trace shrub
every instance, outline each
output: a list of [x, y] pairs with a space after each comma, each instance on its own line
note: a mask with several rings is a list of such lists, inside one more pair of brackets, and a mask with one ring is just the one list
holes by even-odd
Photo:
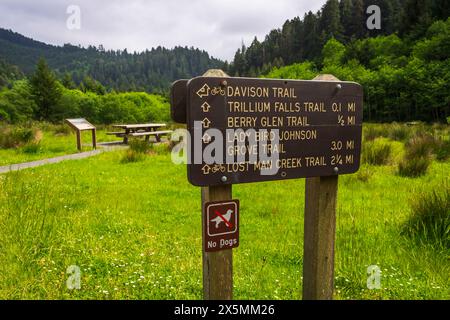
[[427, 170], [431, 163], [430, 157], [418, 157], [408, 158], [406, 157], [400, 161], [398, 167], [398, 172], [400, 176], [409, 177], [418, 177], [422, 175], [426, 174]]
[[425, 127], [424, 132], [417, 132], [416, 136], [417, 136], [424, 140], [425, 144], [429, 145], [430, 151], [434, 155], [438, 161], [444, 161], [450, 158], [450, 126], [438, 123], [435, 123], [431, 126]]
[[265, 77], [267, 78], [290, 79], [298, 79], [311, 80], [318, 74], [314, 67], [313, 63], [309, 62], [304, 62], [302, 63], [298, 63], [287, 66], [272, 69]]
[[404, 141], [408, 140], [411, 134], [411, 129], [405, 125], [394, 123], [389, 127], [388, 133], [388, 137], [393, 140], [400, 141]]
[[363, 163], [374, 165], [384, 165], [388, 164], [391, 158], [392, 151], [392, 147], [390, 143], [378, 139], [376, 140], [367, 142], [363, 145], [362, 158]]
[[414, 177], [418, 177], [426, 173], [432, 161], [431, 157], [432, 151], [436, 148], [437, 140], [431, 135], [427, 133], [420, 133], [415, 136], [408, 141], [405, 145], [405, 154], [403, 158], [400, 162], [398, 166], [398, 172], [400, 176]]
[[384, 125], [380, 124], [369, 124], [363, 127], [363, 136], [365, 141], [371, 141], [377, 139], [375, 138], [385, 137], [386, 135], [386, 129]]
[[23, 146], [24, 147], [20, 150], [24, 153], [29, 154], [35, 154], [40, 152], [41, 150], [40, 142], [34, 141], [32, 141]]
[[431, 135], [427, 133], [419, 133], [412, 138], [405, 144], [406, 152], [405, 156], [408, 158], [426, 157], [430, 156], [438, 141]]
[[356, 179], [362, 182], [366, 182], [373, 176], [373, 172], [371, 171], [369, 166], [361, 166], [361, 167], [357, 173], [356, 175]]
[[167, 154], [171, 152], [172, 150], [172, 149], [170, 141], [166, 141], [168, 142], [163, 142], [153, 145], [151, 151], [155, 153], [156, 154]]
[[130, 149], [138, 153], [142, 153], [143, 154], [148, 153], [151, 149], [152, 148], [151, 144], [147, 141], [143, 139], [130, 139], [129, 141], [129, 145]]
[[143, 153], [137, 152], [131, 149], [131, 148], [126, 150], [124, 155], [122, 158], [121, 162], [124, 163], [128, 163], [137, 162], [141, 161], [145, 159], [145, 154]]
[[52, 127], [52, 131], [53, 131], [55, 135], [61, 135], [65, 136], [70, 134], [72, 131], [72, 129], [67, 125], [56, 125]]
[[450, 140], [447, 140], [439, 139], [433, 148], [433, 152], [436, 156], [436, 159], [439, 161], [444, 161], [450, 158]]
[[1, 129], [0, 130], [0, 147], [5, 148], [17, 148], [22, 146], [34, 140], [39, 140], [39, 136], [43, 136], [39, 129], [34, 128], [18, 127], [6, 127]]
[[5, 111], [1, 109], [0, 110], [0, 121], [10, 122], [8, 121], [10, 121], [10, 117], [8, 113]]
[[129, 142], [129, 149], [126, 150], [121, 162], [124, 163], [136, 162], [141, 161], [145, 159], [145, 155], [151, 151], [153, 147], [148, 143], [150, 142], [140, 139], [130, 139]]
[[407, 150], [408, 156], [419, 156], [426, 157], [434, 154], [439, 161], [444, 161], [450, 157], [450, 141], [437, 133], [434, 134], [421, 132], [408, 141], [405, 146]]
[[403, 233], [422, 242], [428, 242], [436, 245], [436, 244], [448, 249], [450, 248], [450, 186], [446, 186], [440, 190], [433, 190], [424, 194], [422, 194], [416, 197], [412, 204], [412, 216], [408, 219], [403, 228]]

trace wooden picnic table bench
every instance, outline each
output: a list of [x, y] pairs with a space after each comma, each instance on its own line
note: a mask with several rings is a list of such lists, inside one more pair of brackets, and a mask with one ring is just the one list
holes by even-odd
[[149, 140], [150, 136], [155, 136], [157, 142], [161, 142], [161, 136], [169, 134], [173, 131], [167, 130], [157, 130], [167, 125], [163, 123], [146, 123], [144, 124], [125, 124], [113, 125], [114, 128], [118, 128], [123, 129], [123, 131], [113, 132], [108, 132], [107, 134], [116, 136], [122, 138], [124, 143], [127, 144], [130, 136], [135, 137], [139, 137], [143, 136], [147, 140]]
[[147, 142], [148, 141], [149, 141], [150, 136], [155, 136], [157, 142], [160, 142], [161, 140], [161, 136], [166, 135], [172, 133], [172, 131], [170, 130], [164, 130], [162, 131], [151, 131], [139, 132], [131, 133], [130, 135], [134, 137], [140, 137], [144, 136]]
[[156, 136], [165, 135], [173, 132], [170, 130], [164, 130], [162, 131], [153, 131], [139, 132], [131, 133], [130, 135], [134, 137], [147, 136], [152, 136], [152, 135]]
[[118, 136], [123, 137], [125, 134], [125, 132], [121, 131], [123, 132], [108, 132], [105, 134], [110, 135], [114, 135], [120, 137]]

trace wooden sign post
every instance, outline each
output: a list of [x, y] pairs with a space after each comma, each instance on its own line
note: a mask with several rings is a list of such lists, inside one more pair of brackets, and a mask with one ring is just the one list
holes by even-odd
[[[341, 81], [330, 75], [317, 76], [313, 81], [230, 77], [219, 70], [211, 70], [201, 77], [176, 81], [171, 88], [171, 114], [174, 121], [187, 124], [187, 134], [190, 138], [187, 153], [188, 164], [187, 171], [189, 183], [202, 188], [202, 204], [203, 234], [212, 214], [205, 211], [206, 203], [232, 199], [232, 184], [302, 178], [306, 178], [305, 197], [303, 292], [303, 299], [332, 299], [333, 293], [335, 228], [338, 175], [353, 173], [359, 170], [362, 135], [362, 113], [363, 95], [362, 88], [358, 83]], [[205, 299], [232, 299], [232, 250], [221, 246], [220, 251], [206, 252], [205, 235], [203, 241], [203, 279]], [[220, 218], [231, 230], [232, 224], [230, 218], [223, 217], [224, 211], [212, 219], [221, 224]], [[228, 217], [232, 217], [230, 207], [224, 207]], [[227, 228], [213, 229], [217, 235]], [[238, 231], [234, 242], [238, 246]], [[234, 221], [239, 221], [236, 215]]]
[[[203, 295], [205, 300], [232, 300], [233, 278], [233, 272], [232, 249], [228, 249], [214, 252], [205, 252], [205, 237], [203, 237], [203, 289]], [[208, 202], [226, 200], [232, 200], [232, 185], [225, 185], [223, 186], [218, 186], [202, 187], [201, 190], [202, 214], [202, 221], [206, 220], [205, 204]], [[202, 222], [202, 228], [206, 227]], [[203, 230], [202, 235], [206, 232]]]
[[328, 177], [322, 177], [306, 178], [305, 189], [304, 233], [303, 277], [303, 299], [308, 300], [327, 300], [332, 299], [333, 292], [334, 264], [334, 254], [336, 215], [335, 213], [338, 183], [338, 176], [330, 176]]
[[[233, 272], [232, 249], [230, 249], [214, 252], [205, 252], [205, 245], [203, 242], [203, 295], [205, 300], [232, 300], [233, 278]], [[202, 221], [206, 219], [205, 204], [208, 202], [226, 200], [232, 200], [232, 185], [221, 185], [219, 186], [209, 186], [201, 188]], [[209, 77], [228, 77], [228, 75], [221, 70], [210, 69], [202, 76]], [[202, 228], [204, 228], [204, 224], [202, 222]], [[203, 241], [205, 241], [205, 237], [203, 237]], [[202, 233], [204, 235], [204, 229]]]
[[[336, 214], [336, 207], [338, 184], [338, 174], [334, 176], [316, 177], [306, 178], [305, 185], [304, 237], [303, 276], [303, 300], [331, 300], [333, 296], [334, 280], [334, 260], [335, 238]], [[313, 80], [340, 81], [332, 75], [320, 75]]]

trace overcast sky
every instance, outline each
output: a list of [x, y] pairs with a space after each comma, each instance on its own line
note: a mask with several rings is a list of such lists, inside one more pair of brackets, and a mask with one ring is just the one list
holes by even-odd
[[[316, 13], [326, 0], [312, 1], [308, 0], [177, 0], [25, 0], [0, 0], [0, 27], [9, 29], [42, 42], [59, 45], [66, 43], [97, 46], [101, 44], [107, 49], [122, 49], [126, 48], [130, 51], [142, 51], [159, 45], [171, 48], [177, 45], [192, 46], [207, 50], [214, 57], [231, 60], [242, 40], [248, 45], [256, 35], [260, 41], [272, 29], [281, 27], [285, 20], [300, 16], [310, 10]], [[80, 7], [81, 24], [80, 29], [69, 29], [66, 24], [71, 15], [66, 12], [70, 5], [76, 5]]]

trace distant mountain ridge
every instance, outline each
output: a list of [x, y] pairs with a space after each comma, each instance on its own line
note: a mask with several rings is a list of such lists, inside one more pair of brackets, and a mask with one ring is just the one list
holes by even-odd
[[102, 46], [98, 48], [91, 46], [84, 48], [68, 44], [61, 46], [50, 45], [24, 36], [13, 31], [0, 28], [0, 59], [10, 65], [16, 66], [26, 75], [32, 73], [39, 58], [44, 57], [52, 69], [61, 77], [66, 73], [70, 74], [76, 83], [82, 81], [85, 76], [89, 76], [99, 81], [108, 88], [118, 91], [131, 91], [165, 92], [172, 81], [182, 78], [188, 78], [199, 75], [211, 68], [223, 68], [225, 63], [210, 56], [206, 51], [194, 48], [180, 47], [169, 49], [159, 47], [139, 53], [129, 53], [125, 50], [104, 50]]

